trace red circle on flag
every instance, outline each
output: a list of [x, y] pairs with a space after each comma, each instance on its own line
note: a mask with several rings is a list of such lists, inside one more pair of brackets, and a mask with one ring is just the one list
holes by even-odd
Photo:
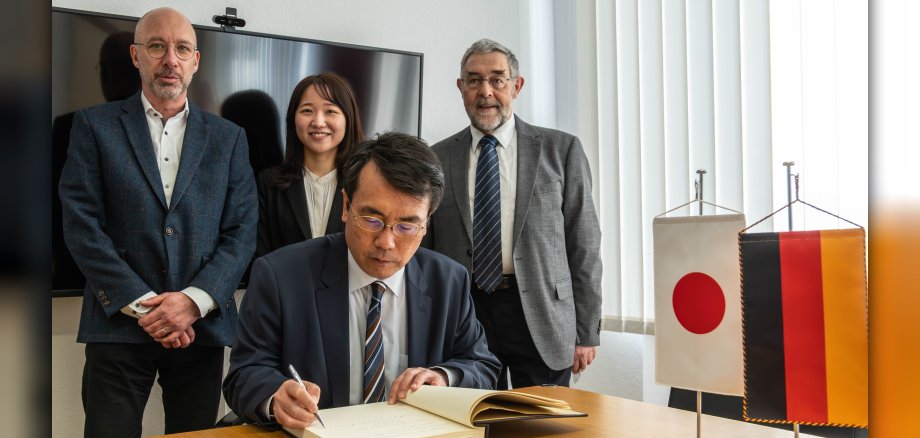
[[706, 274], [698, 272], [692, 272], [682, 277], [677, 283], [674, 288], [672, 300], [675, 315], [682, 326], [689, 331], [696, 334], [706, 334], [718, 327], [724, 317], [726, 304], [724, 294], [720, 286], [713, 278]]

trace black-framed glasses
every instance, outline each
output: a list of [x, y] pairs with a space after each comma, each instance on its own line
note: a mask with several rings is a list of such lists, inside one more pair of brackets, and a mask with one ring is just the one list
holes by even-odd
[[482, 87], [484, 83], [488, 83], [493, 89], [500, 90], [504, 89], [509, 84], [513, 78], [507, 77], [494, 76], [486, 79], [478, 76], [468, 77], [462, 80], [466, 87], [472, 89], [478, 89]]
[[[132, 43], [135, 45], [145, 46], [148, 55], [155, 59], [163, 58], [169, 50], [169, 44], [161, 41], [151, 41], [147, 43]], [[185, 61], [191, 59], [194, 55], [198, 48], [189, 43], [181, 42], [174, 45], [174, 50], [178, 59]]]
[[398, 236], [405, 237], [412, 237], [417, 235], [421, 229], [427, 226], [404, 222], [399, 222], [392, 224], [386, 224], [381, 219], [371, 216], [359, 216], [352, 214], [352, 218], [354, 219], [357, 226], [362, 229], [369, 232], [378, 232], [388, 227], [392, 229], [393, 233]]

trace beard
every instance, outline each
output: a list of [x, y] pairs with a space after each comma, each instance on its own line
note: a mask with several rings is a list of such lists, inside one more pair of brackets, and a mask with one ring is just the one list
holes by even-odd
[[[191, 80], [191, 74], [187, 78], [177, 71], [170, 69], [166, 69], [152, 74], [145, 74], [143, 78], [144, 81], [158, 98], [166, 100], [170, 100], [175, 99], [183, 95], [187, 90]], [[158, 80], [160, 76], [166, 76], [166, 75], [178, 77], [179, 81], [172, 84], [164, 84]]]
[[[508, 119], [511, 114], [506, 113], [505, 108], [497, 101], [491, 102], [484, 99], [476, 100], [476, 102], [472, 108], [466, 108], [471, 121], [472, 126], [485, 134], [491, 134], [499, 127], [503, 125]], [[476, 112], [477, 108], [482, 105], [493, 105], [497, 111], [497, 114], [484, 115]]]

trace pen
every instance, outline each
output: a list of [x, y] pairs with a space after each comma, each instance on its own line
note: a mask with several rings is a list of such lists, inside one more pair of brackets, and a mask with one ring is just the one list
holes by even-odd
[[[292, 376], [306, 391], [306, 387], [304, 383], [301, 378], [292, 364], [289, 364], [289, 370]], [[318, 411], [315, 415], [317, 420], [324, 429], [325, 425]]]

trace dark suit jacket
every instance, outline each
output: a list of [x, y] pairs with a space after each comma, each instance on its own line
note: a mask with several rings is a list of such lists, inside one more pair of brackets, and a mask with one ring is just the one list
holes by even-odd
[[[278, 167], [273, 167], [261, 172], [257, 179], [257, 184], [259, 199], [259, 218], [256, 257], [260, 257], [268, 253], [284, 246], [312, 238], [311, 225], [304, 186], [302, 182], [295, 182], [284, 189], [273, 186], [271, 182], [278, 174]], [[326, 226], [325, 235], [344, 231], [344, 224], [341, 219], [343, 199], [341, 193], [342, 187], [340, 181], [336, 189]]]
[[[575, 345], [599, 346], [601, 313], [601, 285], [600, 230], [592, 196], [592, 181], [588, 162], [578, 138], [564, 132], [529, 125], [515, 116], [517, 136], [517, 164], [516, 197], [512, 242], [512, 256], [524, 313], [531, 336], [544, 362], [554, 370], [572, 366]], [[431, 147], [443, 165], [446, 183], [442, 203], [432, 216], [423, 245], [446, 255], [472, 270], [472, 227], [468, 186], [470, 159], [471, 132], [468, 127]]]
[[179, 291], [189, 286], [201, 288], [215, 299], [218, 307], [194, 324], [196, 343], [209, 346], [231, 345], [237, 314], [233, 294], [254, 250], [257, 215], [255, 184], [248, 158], [246, 137], [239, 127], [190, 104], [180, 164], [170, 205], [166, 207], [165, 196], [140, 96], [136, 94], [127, 100], [108, 103], [79, 111], [74, 118], [67, 161], [61, 175], [59, 191], [62, 204], [64, 235], [68, 247], [86, 278], [78, 342], [142, 343], [153, 341], [138, 325], [136, 320], [120, 313], [121, 308], [148, 292]]
[[[349, 304], [347, 248], [343, 232], [287, 246], [258, 259], [253, 264], [250, 283], [241, 306], [241, 319], [237, 329], [237, 339], [230, 357], [230, 368], [223, 386], [225, 398], [237, 415], [258, 422], [257, 406], [273, 394], [289, 376], [286, 365], [293, 364], [303, 378], [321, 387], [320, 408], [347, 406], [349, 402]], [[406, 266], [408, 367], [428, 367], [439, 365], [455, 368], [460, 374], [459, 387], [494, 388], [500, 363], [488, 350], [483, 330], [476, 318], [469, 292], [469, 275], [463, 267], [442, 255], [420, 248]]]

